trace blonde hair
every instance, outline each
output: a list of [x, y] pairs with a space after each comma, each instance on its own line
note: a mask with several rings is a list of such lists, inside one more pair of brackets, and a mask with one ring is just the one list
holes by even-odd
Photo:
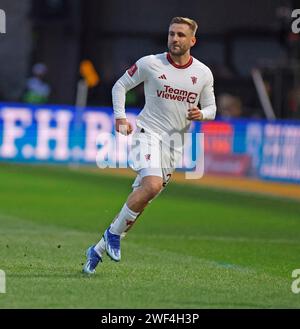
[[170, 23], [170, 25], [175, 24], [184, 24], [188, 25], [191, 30], [192, 31], [194, 36], [195, 36], [198, 26], [198, 24], [193, 20], [189, 18], [183, 17], [173, 17]]

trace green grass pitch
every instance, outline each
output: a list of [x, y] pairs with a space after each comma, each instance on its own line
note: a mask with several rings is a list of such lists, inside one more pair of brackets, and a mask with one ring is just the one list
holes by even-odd
[[58, 167], [27, 166], [1, 164], [0, 171], [0, 267], [6, 274], [6, 294], [0, 294], [0, 308], [202, 308], [300, 308], [300, 296], [291, 292], [292, 271], [300, 266], [300, 202], [279, 198], [265, 197], [170, 183], [168, 187], [147, 209], [122, 243], [122, 259], [120, 263], [113, 262], [106, 256], [93, 277], [86, 277], [81, 273], [86, 248], [100, 238], [102, 233], [124, 202], [130, 190], [132, 179]]

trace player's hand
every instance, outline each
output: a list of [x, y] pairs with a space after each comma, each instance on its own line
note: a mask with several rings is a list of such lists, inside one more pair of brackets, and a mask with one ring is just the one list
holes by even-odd
[[188, 110], [188, 114], [187, 119], [190, 120], [197, 121], [201, 121], [203, 119], [203, 115], [201, 111], [198, 107], [194, 107], [189, 109]]
[[116, 131], [126, 136], [132, 133], [133, 129], [131, 124], [126, 120], [128, 119], [116, 119], [115, 123]]

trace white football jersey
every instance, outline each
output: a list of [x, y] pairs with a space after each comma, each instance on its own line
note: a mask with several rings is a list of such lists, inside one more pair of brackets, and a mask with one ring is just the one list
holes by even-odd
[[126, 92], [141, 83], [144, 82], [145, 106], [136, 119], [137, 126], [160, 134], [164, 133], [181, 132], [186, 132], [189, 128], [191, 121], [187, 119], [188, 109], [200, 105], [204, 120], [214, 120], [216, 111], [215, 99], [213, 85], [213, 75], [208, 67], [196, 59], [192, 57], [186, 65], [180, 66], [174, 63], [168, 53], [161, 54], [145, 56], [140, 59], [129, 69], [125, 73], [115, 84], [112, 91], [112, 95], [115, 118], [126, 118], [125, 109], [125, 98]]

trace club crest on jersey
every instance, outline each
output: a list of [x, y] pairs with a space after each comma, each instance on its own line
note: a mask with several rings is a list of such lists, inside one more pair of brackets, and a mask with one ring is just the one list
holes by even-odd
[[137, 70], [137, 65], [135, 64], [133, 65], [127, 70], [128, 74], [132, 77], [135, 73]]
[[146, 154], [145, 157], [146, 161], [150, 161], [151, 155], [152, 154]]
[[194, 86], [197, 82], [197, 77], [193, 76], [191, 76], [191, 79]]

